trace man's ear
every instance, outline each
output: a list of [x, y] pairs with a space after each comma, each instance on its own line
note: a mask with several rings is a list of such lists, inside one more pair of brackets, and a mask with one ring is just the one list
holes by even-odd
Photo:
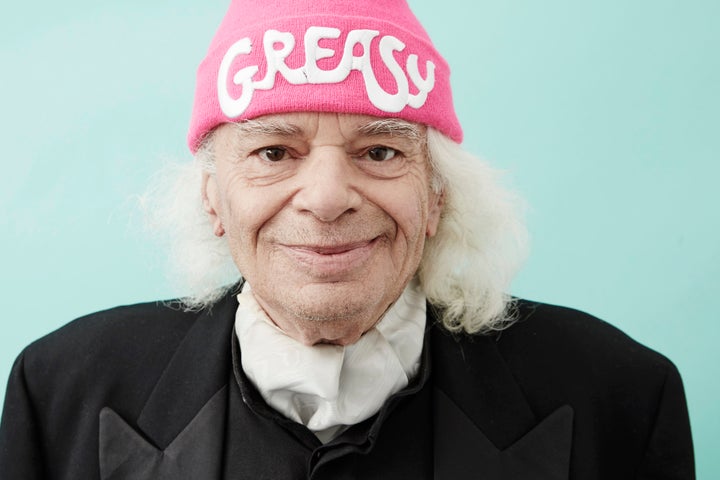
[[215, 177], [211, 175], [207, 172], [203, 172], [202, 176], [201, 191], [202, 201], [204, 210], [209, 216], [215, 236], [222, 237], [225, 233], [221, 217], [219, 204], [220, 202], [218, 189]]
[[437, 232], [439, 223], [445, 203], [445, 192], [444, 190], [438, 194], [431, 191], [429, 202], [429, 206], [426, 233], [426, 237], [433, 237]]

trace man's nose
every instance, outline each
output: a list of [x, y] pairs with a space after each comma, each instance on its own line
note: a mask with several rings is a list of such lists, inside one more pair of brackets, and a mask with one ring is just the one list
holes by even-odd
[[347, 212], [355, 211], [362, 204], [362, 195], [357, 191], [358, 172], [352, 162], [352, 158], [343, 150], [334, 148], [325, 148], [313, 153], [303, 160], [303, 165], [299, 174], [300, 187], [293, 198], [293, 206], [300, 211], [310, 213], [322, 222], [333, 222]]

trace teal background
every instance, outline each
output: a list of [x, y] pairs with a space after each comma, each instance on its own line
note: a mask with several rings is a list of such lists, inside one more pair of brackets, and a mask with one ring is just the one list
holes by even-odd
[[[720, 287], [720, 196], [718, 192], [720, 137], [720, 3], [715, 1], [621, 0], [471, 1], [410, 1], [452, 67], [454, 93], [468, 148], [504, 169], [530, 205], [527, 217], [533, 240], [532, 256], [514, 285], [514, 294], [583, 309], [605, 319], [673, 359], [684, 376], [696, 446], [698, 478], [719, 478], [720, 458], [715, 452], [720, 428], [720, 355], [716, 346], [720, 331], [717, 304]], [[0, 376], [4, 379], [21, 347], [77, 316], [102, 308], [177, 295], [163, 273], [163, 255], [144, 231], [134, 200], [166, 158], [190, 159], [184, 145], [196, 67], [226, 7], [226, 1], [99, 2], [68, 0], [61, 2], [16, 2], [4, 8], [0, 28], [0, 139], [3, 145], [0, 184], [0, 257], [3, 307], [0, 328]]]

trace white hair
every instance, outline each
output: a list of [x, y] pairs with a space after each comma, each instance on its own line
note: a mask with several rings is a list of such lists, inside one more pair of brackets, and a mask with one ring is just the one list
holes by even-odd
[[[436, 193], [444, 193], [444, 205], [437, 233], [427, 241], [417, 274], [424, 292], [431, 304], [437, 307], [443, 324], [448, 330], [475, 333], [501, 329], [513, 319], [511, 298], [508, 294], [510, 283], [526, 256], [527, 234], [521, 216], [521, 201], [500, 184], [500, 175], [485, 162], [467, 152], [459, 145], [432, 128], [427, 129], [427, 151], [432, 172], [431, 187]], [[170, 258], [170, 275], [186, 296], [181, 300], [187, 310], [197, 310], [208, 307], [226, 294], [241, 277], [233, 261], [226, 240], [215, 236], [207, 214], [202, 210], [201, 181], [203, 171], [214, 171], [212, 134], [205, 139], [193, 162], [169, 165], [153, 178], [150, 189], [141, 199], [152, 230], [161, 233], [167, 239]]]
[[522, 217], [522, 203], [519, 198], [501, 185], [499, 172], [480, 159], [466, 151], [459, 145], [433, 129], [428, 129], [427, 136], [428, 155], [433, 173], [433, 189], [441, 188], [446, 197], [437, 234], [427, 241], [418, 272], [422, 287], [429, 301], [439, 307], [443, 326], [452, 331], [464, 330], [469, 333], [485, 332], [502, 328], [512, 320], [511, 298], [508, 293], [511, 281], [525, 259], [527, 252], [527, 234]]

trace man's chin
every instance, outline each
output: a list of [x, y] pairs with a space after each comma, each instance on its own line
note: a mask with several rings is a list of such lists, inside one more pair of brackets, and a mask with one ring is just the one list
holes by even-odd
[[342, 302], [299, 302], [295, 305], [289, 306], [292, 311], [293, 316], [300, 320], [317, 323], [359, 322], [363, 319], [370, 321], [369, 316], [373, 316], [367, 302], [355, 300], [346, 299]]
[[[271, 285], [269, 290], [253, 287], [253, 291], [260, 304], [275, 323], [289, 333], [294, 330], [305, 344], [309, 336], [318, 341], [324, 339], [332, 341], [337, 338], [348, 336], [358, 338], [364, 332], [372, 328], [393, 300], [386, 298], [386, 289], [358, 281], [347, 281], [343, 282], [315, 282], [311, 283], [291, 282], [279, 289], [277, 285]], [[264, 298], [273, 298], [273, 303], [265, 303]]]

